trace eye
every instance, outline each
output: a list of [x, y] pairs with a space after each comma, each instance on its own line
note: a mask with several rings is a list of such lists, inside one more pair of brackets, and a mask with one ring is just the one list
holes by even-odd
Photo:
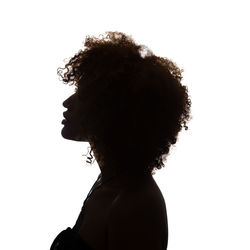
[[81, 95], [79, 91], [77, 92], [75, 92], [75, 93], [77, 97], [80, 101], [83, 101], [84, 99], [82, 95], [82, 93]]

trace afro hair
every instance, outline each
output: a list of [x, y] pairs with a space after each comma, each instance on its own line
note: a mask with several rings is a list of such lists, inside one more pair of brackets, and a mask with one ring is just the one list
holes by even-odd
[[87, 125], [82, 123], [88, 133], [88, 140], [91, 146], [90, 156], [90, 164], [92, 159], [91, 151], [97, 152], [99, 160], [104, 164], [116, 164], [130, 171], [149, 171], [154, 174], [154, 170], [164, 168], [164, 162], [169, 153], [170, 147], [176, 143], [178, 134], [182, 128], [188, 129], [186, 124], [191, 118], [190, 112], [191, 101], [188, 95], [188, 87], [181, 84], [182, 72], [175, 63], [167, 58], [154, 55], [150, 49], [144, 45], [139, 45], [129, 36], [121, 32], [107, 32], [99, 38], [87, 36], [84, 43], [85, 49], [77, 52], [66, 64], [64, 68], [58, 68], [57, 72], [64, 84], [75, 85], [75, 91], [81, 100], [84, 100], [84, 120], [87, 120]]

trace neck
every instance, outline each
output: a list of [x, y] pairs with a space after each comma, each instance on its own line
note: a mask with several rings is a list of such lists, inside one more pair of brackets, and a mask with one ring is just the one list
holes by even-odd
[[113, 177], [117, 176], [116, 168], [111, 166], [107, 167], [100, 166], [101, 174], [102, 178], [102, 182], [105, 182], [112, 178], [115, 178]]
[[101, 172], [101, 182], [103, 187], [112, 188], [117, 188], [121, 187], [125, 185], [129, 185], [140, 180], [144, 177], [147, 177], [152, 178], [152, 174], [149, 172], [145, 172], [139, 171], [141, 172], [131, 169], [132, 170], [125, 169], [118, 171], [116, 168], [112, 167], [107, 168], [101, 167], [100, 166]]

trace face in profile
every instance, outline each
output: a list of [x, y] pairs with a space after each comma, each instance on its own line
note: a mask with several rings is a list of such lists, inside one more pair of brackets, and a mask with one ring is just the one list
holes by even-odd
[[62, 129], [61, 134], [63, 138], [71, 140], [80, 141], [85, 141], [86, 132], [83, 129], [81, 124], [81, 120], [84, 119], [84, 114], [81, 108], [83, 104], [76, 92], [74, 94], [72, 95], [67, 99], [63, 102], [63, 106], [67, 109], [64, 113], [63, 111], [64, 121], [63, 119], [62, 123], [64, 126]]

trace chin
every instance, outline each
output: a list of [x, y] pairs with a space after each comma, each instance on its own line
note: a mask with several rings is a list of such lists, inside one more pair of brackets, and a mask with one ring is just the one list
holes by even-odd
[[72, 140], [77, 141], [85, 141], [85, 139], [83, 137], [73, 133], [73, 132], [64, 126], [61, 131], [61, 134], [64, 139]]

